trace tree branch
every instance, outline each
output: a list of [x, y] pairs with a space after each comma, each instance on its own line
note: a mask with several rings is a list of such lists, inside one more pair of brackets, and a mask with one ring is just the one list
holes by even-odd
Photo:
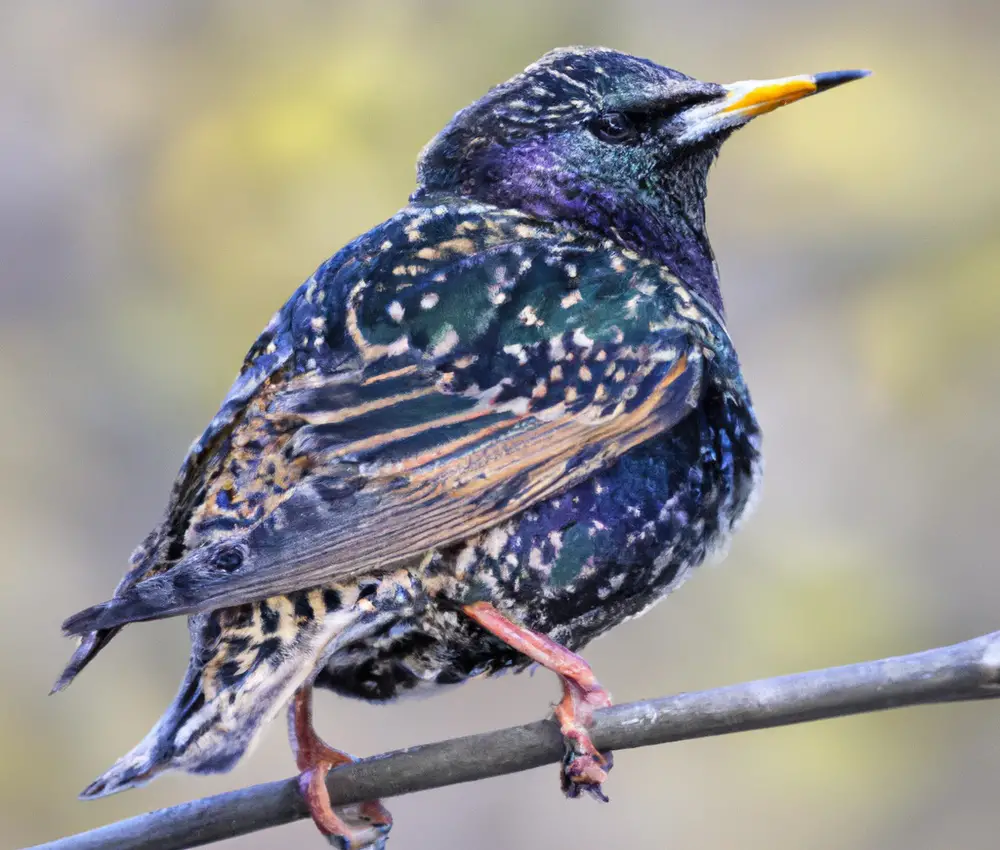
[[[915, 654], [616, 706], [596, 713], [592, 737], [598, 748], [618, 750], [914, 705], [1000, 697], [1000, 631], [976, 639]], [[549, 720], [411, 748], [360, 761], [331, 772], [327, 783], [334, 804], [343, 804], [388, 797], [516, 772], [560, 761], [564, 748], [557, 726]], [[156, 811], [36, 847], [32, 850], [138, 850], [142, 848], [181, 850], [291, 822], [309, 815], [292, 778], [238, 790]]]

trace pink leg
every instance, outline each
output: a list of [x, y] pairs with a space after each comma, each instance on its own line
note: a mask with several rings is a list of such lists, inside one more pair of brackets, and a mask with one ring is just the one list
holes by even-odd
[[567, 746], [561, 777], [563, 792], [574, 798], [583, 790], [606, 802], [601, 786], [611, 766], [610, 753], [603, 755], [599, 753], [590, 738], [588, 730], [592, 724], [593, 710], [611, 706], [611, 695], [600, 686], [591, 668], [584, 659], [549, 638], [518, 625], [504, 616], [487, 602], [477, 602], [463, 607], [463, 611], [477, 623], [505, 643], [558, 675], [563, 685], [563, 698], [556, 707], [555, 714]]
[[316, 733], [312, 721], [312, 685], [305, 685], [296, 692], [289, 706], [288, 722], [290, 743], [300, 772], [299, 785], [313, 820], [317, 827], [338, 850], [359, 850], [370, 847], [376, 850], [384, 850], [385, 840], [392, 825], [391, 814], [376, 800], [336, 809], [332, 806], [325, 782], [327, 775], [332, 768], [354, 761], [353, 757], [326, 744]]

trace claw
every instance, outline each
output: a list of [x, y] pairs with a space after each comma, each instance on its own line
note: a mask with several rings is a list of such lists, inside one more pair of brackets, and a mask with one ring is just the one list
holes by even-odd
[[576, 753], [568, 746], [562, 763], [561, 786], [564, 794], [571, 799], [578, 798], [582, 792], [601, 802], [609, 802], [609, 798], [603, 791], [602, 786], [613, 765], [613, 756], [611, 752], [582, 755]]

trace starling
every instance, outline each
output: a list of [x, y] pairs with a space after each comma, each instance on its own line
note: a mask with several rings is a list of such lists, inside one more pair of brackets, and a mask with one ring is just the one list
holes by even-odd
[[610, 49], [555, 50], [456, 115], [420, 154], [417, 188], [403, 210], [340, 250], [293, 294], [253, 344], [227, 397], [180, 467], [164, 517], [135, 553], [111, 600], [69, 617], [63, 630], [82, 639], [55, 689], [63, 688], [127, 623], [187, 614], [192, 647], [189, 669], [174, 702], [146, 738], [82, 793], [87, 799], [133, 787], [170, 768], [212, 773], [229, 770], [286, 702], [302, 790], [318, 828], [338, 847], [383, 846], [392, 820], [379, 802], [334, 809], [326, 792], [325, 774], [352, 757], [326, 745], [312, 729], [311, 696], [314, 687], [374, 702], [537, 663], [558, 674], [564, 695], [554, 710], [567, 744], [560, 778], [565, 794], [600, 797], [610, 763], [587, 735], [592, 713], [611, 701], [576, 649], [663, 598], [710, 554], [721, 550], [750, 503], [761, 476], [760, 432], [725, 319], [704, 208], [708, 171], [726, 137], [755, 116], [867, 74], [847, 71], [719, 86]]

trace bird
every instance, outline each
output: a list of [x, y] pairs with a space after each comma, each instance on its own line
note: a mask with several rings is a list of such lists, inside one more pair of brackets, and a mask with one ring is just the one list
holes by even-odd
[[250, 348], [232, 388], [181, 464], [162, 520], [138, 547], [111, 599], [67, 618], [62, 630], [80, 641], [53, 690], [63, 689], [127, 624], [185, 615], [191, 639], [190, 663], [175, 700], [145, 739], [81, 793], [88, 799], [138, 786], [170, 768], [205, 774], [230, 770], [285, 704], [301, 790], [316, 825], [334, 847], [383, 849], [393, 820], [380, 801], [335, 808], [325, 790], [326, 773], [354, 758], [324, 742], [312, 727], [313, 689], [376, 703], [537, 664], [557, 674], [563, 693], [553, 712], [566, 744], [559, 774], [564, 794], [603, 799], [612, 754], [599, 752], [588, 734], [594, 713], [612, 701], [579, 651], [592, 639], [651, 608], [708, 558], [720, 555], [758, 493], [763, 470], [761, 431], [726, 320], [717, 264], [705, 227], [708, 172], [726, 138], [757, 115], [868, 75], [867, 71], [842, 71], [721, 85], [613, 49], [557, 48], [458, 113], [419, 154], [416, 188], [402, 210], [342, 248], [294, 291]]

